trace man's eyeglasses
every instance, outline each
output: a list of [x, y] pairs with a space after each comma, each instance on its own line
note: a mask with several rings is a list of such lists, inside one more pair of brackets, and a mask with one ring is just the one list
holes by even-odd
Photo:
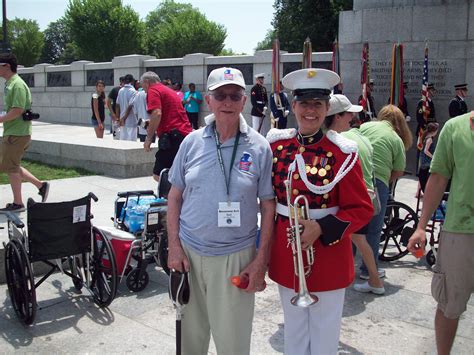
[[210, 95], [214, 97], [216, 100], [221, 102], [223, 101], [228, 97], [234, 102], [240, 102], [244, 95], [241, 93], [236, 93], [228, 94], [216, 92], [217, 93], [211, 93]]

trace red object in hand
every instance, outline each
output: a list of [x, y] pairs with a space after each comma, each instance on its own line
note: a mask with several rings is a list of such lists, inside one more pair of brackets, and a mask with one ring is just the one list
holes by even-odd
[[[243, 276], [238, 275], [236, 276], [232, 276], [230, 279], [231, 283], [235, 286], [242, 289], [246, 289], [248, 287], [249, 283], [249, 279], [247, 275], [245, 274], [241, 275]], [[263, 289], [257, 291], [263, 291], [266, 287], [266, 283], [264, 280], [263, 285]]]
[[413, 253], [414, 256], [419, 259], [423, 257], [424, 255], [424, 250], [420, 248], [417, 248]]
[[247, 288], [249, 283], [249, 279], [247, 275], [245, 274], [242, 276], [238, 275], [236, 276], [232, 276], [230, 279], [231, 283], [235, 286], [242, 289], [246, 289]]

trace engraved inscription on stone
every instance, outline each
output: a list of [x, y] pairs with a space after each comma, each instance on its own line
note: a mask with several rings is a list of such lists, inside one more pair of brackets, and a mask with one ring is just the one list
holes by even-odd
[[[453, 93], [451, 81], [452, 79], [453, 68], [447, 60], [429, 60], [428, 65], [428, 81], [434, 84], [437, 91], [436, 95], [446, 95], [451, 96]], [[379, 60], [372, 59], [370, 63], [370, 77], [375, 81], [374, 94], [381, 94], [382, 97], [390, 97], [390, 89], [392, 65], [391, 61]], [[420, 95], [423, 75], [423, 60], [404, 60], [404, 81], [408, 83], [407, 95]]]
[[71, 72], [67, 71], [69, 72], [53, 72], [47, 73], [47, 86], [50, 87], [66, 87], [71, 86]]
[[[283, 76], [287, 75], [289, 73], [297, 70], [302, 69], [302, 63], [300, 62], [284, 62], [283, 65]], [[327, 69], [331, 70], [332, 66], [332, 62], [319, 62], [313, 61], [312, 63], [312, 67], [314, 68], [318, 68]]]
[[253, 64], [219, 64], [215, 65], [208, 65], [207, 68], [207, 76], [209, 75], [212, 70], [223, 67], [231, 67], [240, 70], [243, 74], [246, 85], [253, 85], [255, 80], [254, 81], [253, 74], [254, 76], [253, 69]]
[[32, 73], [28, 73], [30, 74], [19, 74], [19, 75], [25, 82], [28, 86], [29, 88], [34, 87], [35, 82], [34, 79], [34, 74]]
[[159, 76], [162, 81], [169, 78], [173, 83], [177, 82], [179, 83], [183, 83], [183, 67], [181, 66], [171, 66], [167, 67], [150, 67], [146, 68], [146, 71], [150, 71], [154, 72], [159, 75]]
[[113, 86], [114, 84], [114, 73], [113, 69], [101, 69], [99, 70], [87, 70], [86, 74], [87, 80], [87, 86], [95, 86], [97, 81], [100, 80], [104, 81], [105, 85], [108, 86]]

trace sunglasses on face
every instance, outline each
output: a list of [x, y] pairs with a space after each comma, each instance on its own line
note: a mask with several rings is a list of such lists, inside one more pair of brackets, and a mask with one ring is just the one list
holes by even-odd
[[241, 93], [234, 93], [228, 94], [222, 93], [216, 92], [218, 93], [212, 93], [211, 96], [213, 96], [215, 100], [222, 102], [222, 101], [226, 100], [227, 97], [229, 97], [231, 101], [235, 102], [239, 102], [243, 97], [244, 95]]

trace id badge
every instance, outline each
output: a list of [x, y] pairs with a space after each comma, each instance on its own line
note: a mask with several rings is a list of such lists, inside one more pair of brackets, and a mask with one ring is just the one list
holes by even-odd
[[219, 202], [218, 213], [218, 227], [241, 227], [240, 208], [240, 202]]

